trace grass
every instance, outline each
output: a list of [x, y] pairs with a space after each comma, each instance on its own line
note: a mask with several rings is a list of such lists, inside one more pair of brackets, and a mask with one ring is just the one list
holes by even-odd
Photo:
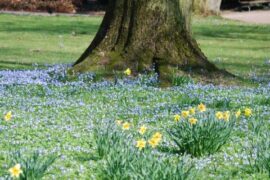
[[[185, 173], [184, 165], [194, 165], [194, 171], [189, 171], [194, 179], [268, 179], [270, 171], [268, 163], [270, 148], [265, 142], [269, 142], [270, 138], [266, 135], [270, 127], [269, 121], [270, 115], [270, 91], [269, 84], [262, 84], [258, 87], [228, 87], [196, 84], [188, 79], [183, 78], [178, 79], [175, 87], [163, 88], [156, 87], [155, 77], [142, 76], [137, 79], [130, 77], [125, 77], [116, 84], [105, 81], [94, 82], [90, 74], [80, 76], [77, 80], [69, 81], [65, 73], [66, 67], [59, 66], [37, 69], [31, 63], [47, 64], [72, 63], [88, 45], [90, 40], [94, 35], [101, 21], [100, 17], [67, 17], [17, 16], [0, 14], [0, 86], [0, 179], [9, 179], [8, 169], [17, 163], [26, 164], [17, 161], [29, 161], [35, 157], [32, 153], [39, 152], [41, 156], [37, 163], [39, 167], [47, 157], [59, 156], [47, 170], [43, 179], [102, 179], [101, 175], [126, 176], [137, 176], [143, 173], [152, 177], [157, 177]], [[196, 18], [194, 22], [194, 34], [203, 50], [211, 60], [221, 67], [246, 77], [267, 78], [269, 66], [264, 63], [265, 59], [269, 59], [269, 52], [265, 50], [269, 47], [269, 26], [250, 25], [221, 19], [216, 17], [212, 17], [205, 19]], [[228, 141], [217, 151], [200, 157], [184, 156], [185, 162], [177, 167], [177, 163], [181, 158], [177, 155], [166, 152], [166, 148], [154, 149], [154, 153], [146, 151], [139, 151], [136, 147], [136, 140], [142, 137], [138, 135], [138, 126], [145, 125], [148, 129], [144, 139], [149, 138], [155, 132], [159, 131], [162, 135], [161, 146], [170, 147], [172, 143], [166, 130], [175, 125], [174, 115], [195, 106], [203, 102], [208, 110], [202, 115], [197, 111], [196, 117], [203, 132], [207, 132], [214, 141], [219, 141], [207, 127], [202, 125], [204, 116], [215, 119], [215, 111], [223, 112], [230, 111], [231, 117], [239, 109], [243, 110], [249, 106], [252, 110], [252, 116], [248, 118], [242, 115], [235, 123], [231, 131]], [[96, 137], [99, 133], [114, 137], [110, 132], [122, 132], [121, 140], [123, 148], [104, 136]], [[115, 131], [115, 119], [130, 123], [131, 127], [129, 131], [123, 133], [121, 128]], [[111, 144], [109, 153], [103, 153], [103, 158], [96, 156], [96, 152], [100, 147], [100, 152], [106, 152], [107, 147], [105, 143]], [[5, 121], [3, 117], [9, 110], [13, 113], [10, 121]], [[17, 158], [12, 154], [19, 151], [24, 158]], [[256, 148], [260, 150], [261, 156], [254, 156]], [[190, 134], [197, 126], [186, 132], [198, 139], [195, 134]], [[23, 72], [19, 69], [31, 69]], [[156, 167], [155, 171], [151, 171], [151, 167]], [[193, 149], [199, 148], [194, 144]], [[3, 69], [17, 69], [12, 71]], [[189, 128], [183, 128], [183, 132]], [[134, 152], [134, 156], [128, 152]], [[260, 162], [257, 166], [254, 162]], [[180, 136], [179, 141], [183, 142]], [[251, 72], [256, 74], [251, 76]]]
[[270, 36], [268, 32], [270, 31], [270, 25], [254, 25], [233, 21], [225, 20], [220, 18], [214, 17], [209, 18], [205, 19], [198, 18], [194, 20], [194, 34], [200, 45], [203, 51], [211, 61], [215, 63], [220, 68], [226, 69], [234, 74], [239, 75], [243, 77], [251, 77], [256, 74], [262, 78], [269, 79], [270, 77], [269, 73], [270, 61]]
[[[58, 16], [47, 17], [39, 16], [20, 16], [0, 14], [0, 69], [13, 68], [30, 68], [33, 63], [44, 64], [73, 63], [79, 57], [89, 44], [98, 29], [102, 19], [101, 17], [74, 16], [76, 17]], [[265, 79], [269, 78], [270, 56], [270, 34], [270, 25], [253, 25], [234, 21], [226, 20], [217, 17], [203, 18], [196, 17], [193, 22], [193, 33], [203, 51], [211, 61], [221, 68], [226, 69], [234, 74], [239, 75], [243, 77], [254, 78], [258, 75], [261, 79]]]
[[34, 63], [43, 64], [72, 63], [77, 59], [93, 38], [97, 30], [102, 19], [101, 17], [88, 17], [80, 16], [72, 17], [58, 16], [54, 17], [32, 16], [22, 16], [6, 15], [0, 14], [0, 52], [1, 56], [0, 61], [0, 69], [11, 68], [19, 68], [23, 67], [26, 68], [30, 66]]

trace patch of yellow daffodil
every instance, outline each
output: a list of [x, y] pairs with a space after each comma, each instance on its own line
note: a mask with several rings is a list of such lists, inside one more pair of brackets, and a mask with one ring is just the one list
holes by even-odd
[[230, 112], [228, 111], [222, 112], [218, 111], [218, 113], [217, 111], [215, 115], [218, 120], [220, 120], [229, 121], [230, 117]]
[[198, 105], [198, 110], [201, 112], [205, 112], [206, 110], [206, 106], [202, 103]]
[[198, 120], [195, 118], [190, 118], [189, 121], [190, 124], [193, 125], [197, 124]]
[[143, 150], [141, 149], [145, 148], [146, 144], [146, 141], [143, 139], [139, 140], [138, 139], [136, 146], [139, 150]]
[[148, 128], [144, 125], [139, 128], [139, 132], [141, 135], [145, 134], [145, 133], [147, 129]]
[[10, 110], [9, 112], [5, 114], [4, 119], [6, 121], [10, 121], [12, 118], [12, 112]]
[[159, 139], [152, 138], [148, 140], [149, 145], [153, 148], [156, 148], [157, 147], [159, 143]]
[[148, 142], [153, 149], [154, 147], [155, 149], [156, 145], [157, 147], [160, 142], [162, 138], [162, 134], [160, 132], [156, 132], [148, 141]]
[[223, 113], [223, 117], [225, 121], [229, 121], [230, 116], [230, 112], [228, 111], [227, 111]]
[[23, 172], [21, 169], [21, 165], [20, 164], [16, 164], [15, 166], [9, 169], [10, 174], [12, 178], [19, 178], [20, 174], [24, 173]]
[[252, 109], [249, 108], [245, 108], [244, 113], [244, 114], [246, 117], [250, 117], [252, 114]]
[[159, 132], [157, 132], [151, 137], [153, 138], [161, 140], [162, 136], [163, 135]]
[[130, 76], [131, 74], [132, 73], [130, 68], [129, 68], [125, 70], [124, 73], [125, 75]]
[[187, 118], [189, 115], [189, 111], [182, 111], [181, 115], [182, 115], [183, 118]]
[[126, 122], [122, 124], [122, 129], [125, 130], [129, 130], [130, 128], [130, 123]]
[[217, 111], [215, 115], [216, 117], [216, 118], [220, 120], [223, 119], [223, 113], [219, 111], [218, 112]]
[[178, 114], [174, 115], [174, 120], [177, 122], [179, 122], [181, 118], [182, 117]]

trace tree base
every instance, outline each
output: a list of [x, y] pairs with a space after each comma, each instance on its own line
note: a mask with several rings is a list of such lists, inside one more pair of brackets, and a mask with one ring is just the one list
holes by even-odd
[[114, 80], [116, 74], [124, 74], [124, 71], [128, 68], [130, 68], [132, 72], [132, 76], [136, 76], [139, 74], [148, 74], [154, 72], [158, 74], [161, 87], [168, 87], [173, 85], [173, 77], [186, 77], [190, 78], [194, 80], [194, 82], [199, 82], [203, 84], [228, 85], [238, 85], [241, 80], [234, 75], [224, 70], [220, 70], [211, 64], [205, 68], [201, 66], [188, 66], [190, 65], [182, 66], [174, 66], [167, 64], [161, 65], [154, 61], [149, 64], [148, 66], [143, 68], [142, 71], [138, 71], [138, 67], [134, 63], [130, 63], [124, 60], [122, 56], [114, 52], [108, 57], [101, 53], [96, 54], [94, 53], [89, 56], [87, 60], [74, 66], [69, 72], [73, 75], [80, 73], [89, 72], [96, 74], [99, 78], [103, 77], [109, 80]]
[[[101, 53], [93, 53], [87, 58], [89, 59], [82, 62], [76, 65], [71, 69], [72, 74], [75, 74], [87, 72], [92, 72], [98, 74], [105, 77], [113, 77], [115, 74], [115, 72], [123, 72], [128, 68], [130, 68], [133, 76], [137, 76], [139, 74], [145, 74], [154, 72], [158, 74], [159, 80], [167, 83], [171, 83], [171, 78], [173, 75], [190, 74], [196, 74], [204, 76], [209, 76], [214, 73], [216, 74], [220, 72], [215, 66], [210, 63], [206, 63], [204, 67], [200, 65], [196, 64], [186, 64], [188, 65], [180, 64], [173, 64], [167, 63], [164, 60], [152, 57], [144, 57], [144, 61], [140, 63], [136, 61], [129, 61], [124, 58], [130, 56], [128, 55], [123, 56], [119, 53], [113, 52], [109, 52], [106, 56]], [[145, 61], [146, 58], [149, 61]]]
[[91, 72], [98, 73], [102, 72], [106, 76], [113, 76], [115, 71], [123, 71], [129, 67], [132, 71], [134, 76], [140, 73], [142, 74], [154, 71], [158, 74], [160, 81], [169, 82], [174, 71], [191, 72], [189, 71], [209, 73], [219, 71], [217, 67], [209, 62], [198, 46], [196, 42], [190, 35], [185, 24], [186, 24], [181, 8], [182, 7], [179, 0], [164, 1], [160, 0], [135, 1], [131, 0], [116, 0], [110, 2], [106, 14], [99, 30], [95, 38], [89, 47], [74, 65], [72, 71], [75, 73]]

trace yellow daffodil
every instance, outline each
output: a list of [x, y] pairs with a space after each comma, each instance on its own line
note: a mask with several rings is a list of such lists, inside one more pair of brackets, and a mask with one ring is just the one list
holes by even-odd
[[10, 110], [6, 115], [5, 113], [4, 120], [6, 121], [10, 121], [12, 118], [12, 112]]
[[190, 124], [193, 125], [197, 124], [198, 120], [195, 118], [190, 118], [189, 121]]
[[206, 106], [202, 103], [198, 105], [198, 108], [200, 112], [205, 112], [206, 110]]
[[216, 117], [216, 118], [220, 120], [223, 119], [223, 113], [219, 111], [218, 112], [217, 111], [215, 115]]
[[189, 115], [189, 111], [182, 111], [181, 115], [183, 116], [181, 117], [187, 118]]
[[16, 164], [15, 166], [9, 169], [10, 174], [12, 178], [16, 177], [14, 178], [19, 178], [20, 174], [24, 173], [23, 172], [21, 169], [21, 165], [20, 164]]
[[139, 140], [138, 139], [136, 146], [139, 150], [143, 150], [141, 149], [145, 148], [146, 144], [146, 141], [143, 139]]
[[223, 113], [223, 117], [225, 121], [229, 121], [230, 116], [230, 112], [228, 111], [227, 111]]
[[121, 124], [122, 126], [122, 121], [120, 120], [116, 120], [116, 124], [120, 126]]
[[156, 132], [151, 138], [152, 139], [148, 140], [148, 142], [152, 148], [155, 148], [160, 142], [162, 138], [162, 134], [160, 132]]
[[196, 109], [194, 108], [190, 108], [189, 111], [190, 115], [194, 115], [196, 113]]
[[153, 148], [157, 147], [160, 141], [160, 139], [152, 138], [149, 140], [148, 141], [148, 142], [152, 148]]
[[140, 127], [139, 132], [139, 133], [143, 135], [146, 131], [147, 129], [148, 128], [144, 125]]
[[129, 130], [130, 128], [130, 123], [126, 122], [124, 124], [123, 122], [122, 129], [125, 130]]
[[177, 122], [179, 122], [181, 118], [182, 117], [178, 114], [174, 115], [174, 120]]
[[235, 114], [236, 118], [239, 118], [241, 114], [241, 110], [238, 110]]
[[160, 139], [159, 140], [162, 138], [162, 134], [160, 132], [156, 132], [152, 137], [152, 138], [156, 139]]
[[125, 74], [128, 76], [132, 75], [130, 74], [132, 73], [130, 68], [129, 68], [125, 70], [124, 73]]
[[252, 114], [252, 109], [248, 108], [247, 107], [244, 111], [244, 115], [247, 117], [250, 117]]

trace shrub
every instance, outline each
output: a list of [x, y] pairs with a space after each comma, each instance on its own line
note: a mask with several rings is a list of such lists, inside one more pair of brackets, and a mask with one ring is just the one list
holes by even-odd
[[87, 0], [72, 0], [72, 4], [76, 7], [80, 7], [84, 5], [85, 4]]
[[[14, 1], [6, 0], [1, 0], [0, 3], [0, 9], [9, 10], [17, 10], [36, 11], [40, 11], [53, 12], [57, 12], [70, 13], [75, 12], [75, 8], [76, 9], [72, 1], [70, 0], [25, 0], [12, 0]], [[75, 3], [78, 4], [78, 3], [79, 2]]]
[[[229, 112], [221, 112], [215, 113], [210, 111], [206, 112], [188, 113], [191, 111], [183, 111], [181, 116], [175, 116], [176, 121], [171, 127], [167, 129], [168, 134], [171, 141], [174, 146], [173, 148], [167, 147], [169, 151], [181, 154], [187, 153], [195, 157], [199, 157], [205, 155], [209, 155], [219, 151], [222, 146], [229, 140], [234, 125], [235, 120]], [[192, 108], [193, 110], [196, 108]]]
[[0, 3], [0, 9], [4, 9], [10, 5], [10, 0], [1, 0]]

